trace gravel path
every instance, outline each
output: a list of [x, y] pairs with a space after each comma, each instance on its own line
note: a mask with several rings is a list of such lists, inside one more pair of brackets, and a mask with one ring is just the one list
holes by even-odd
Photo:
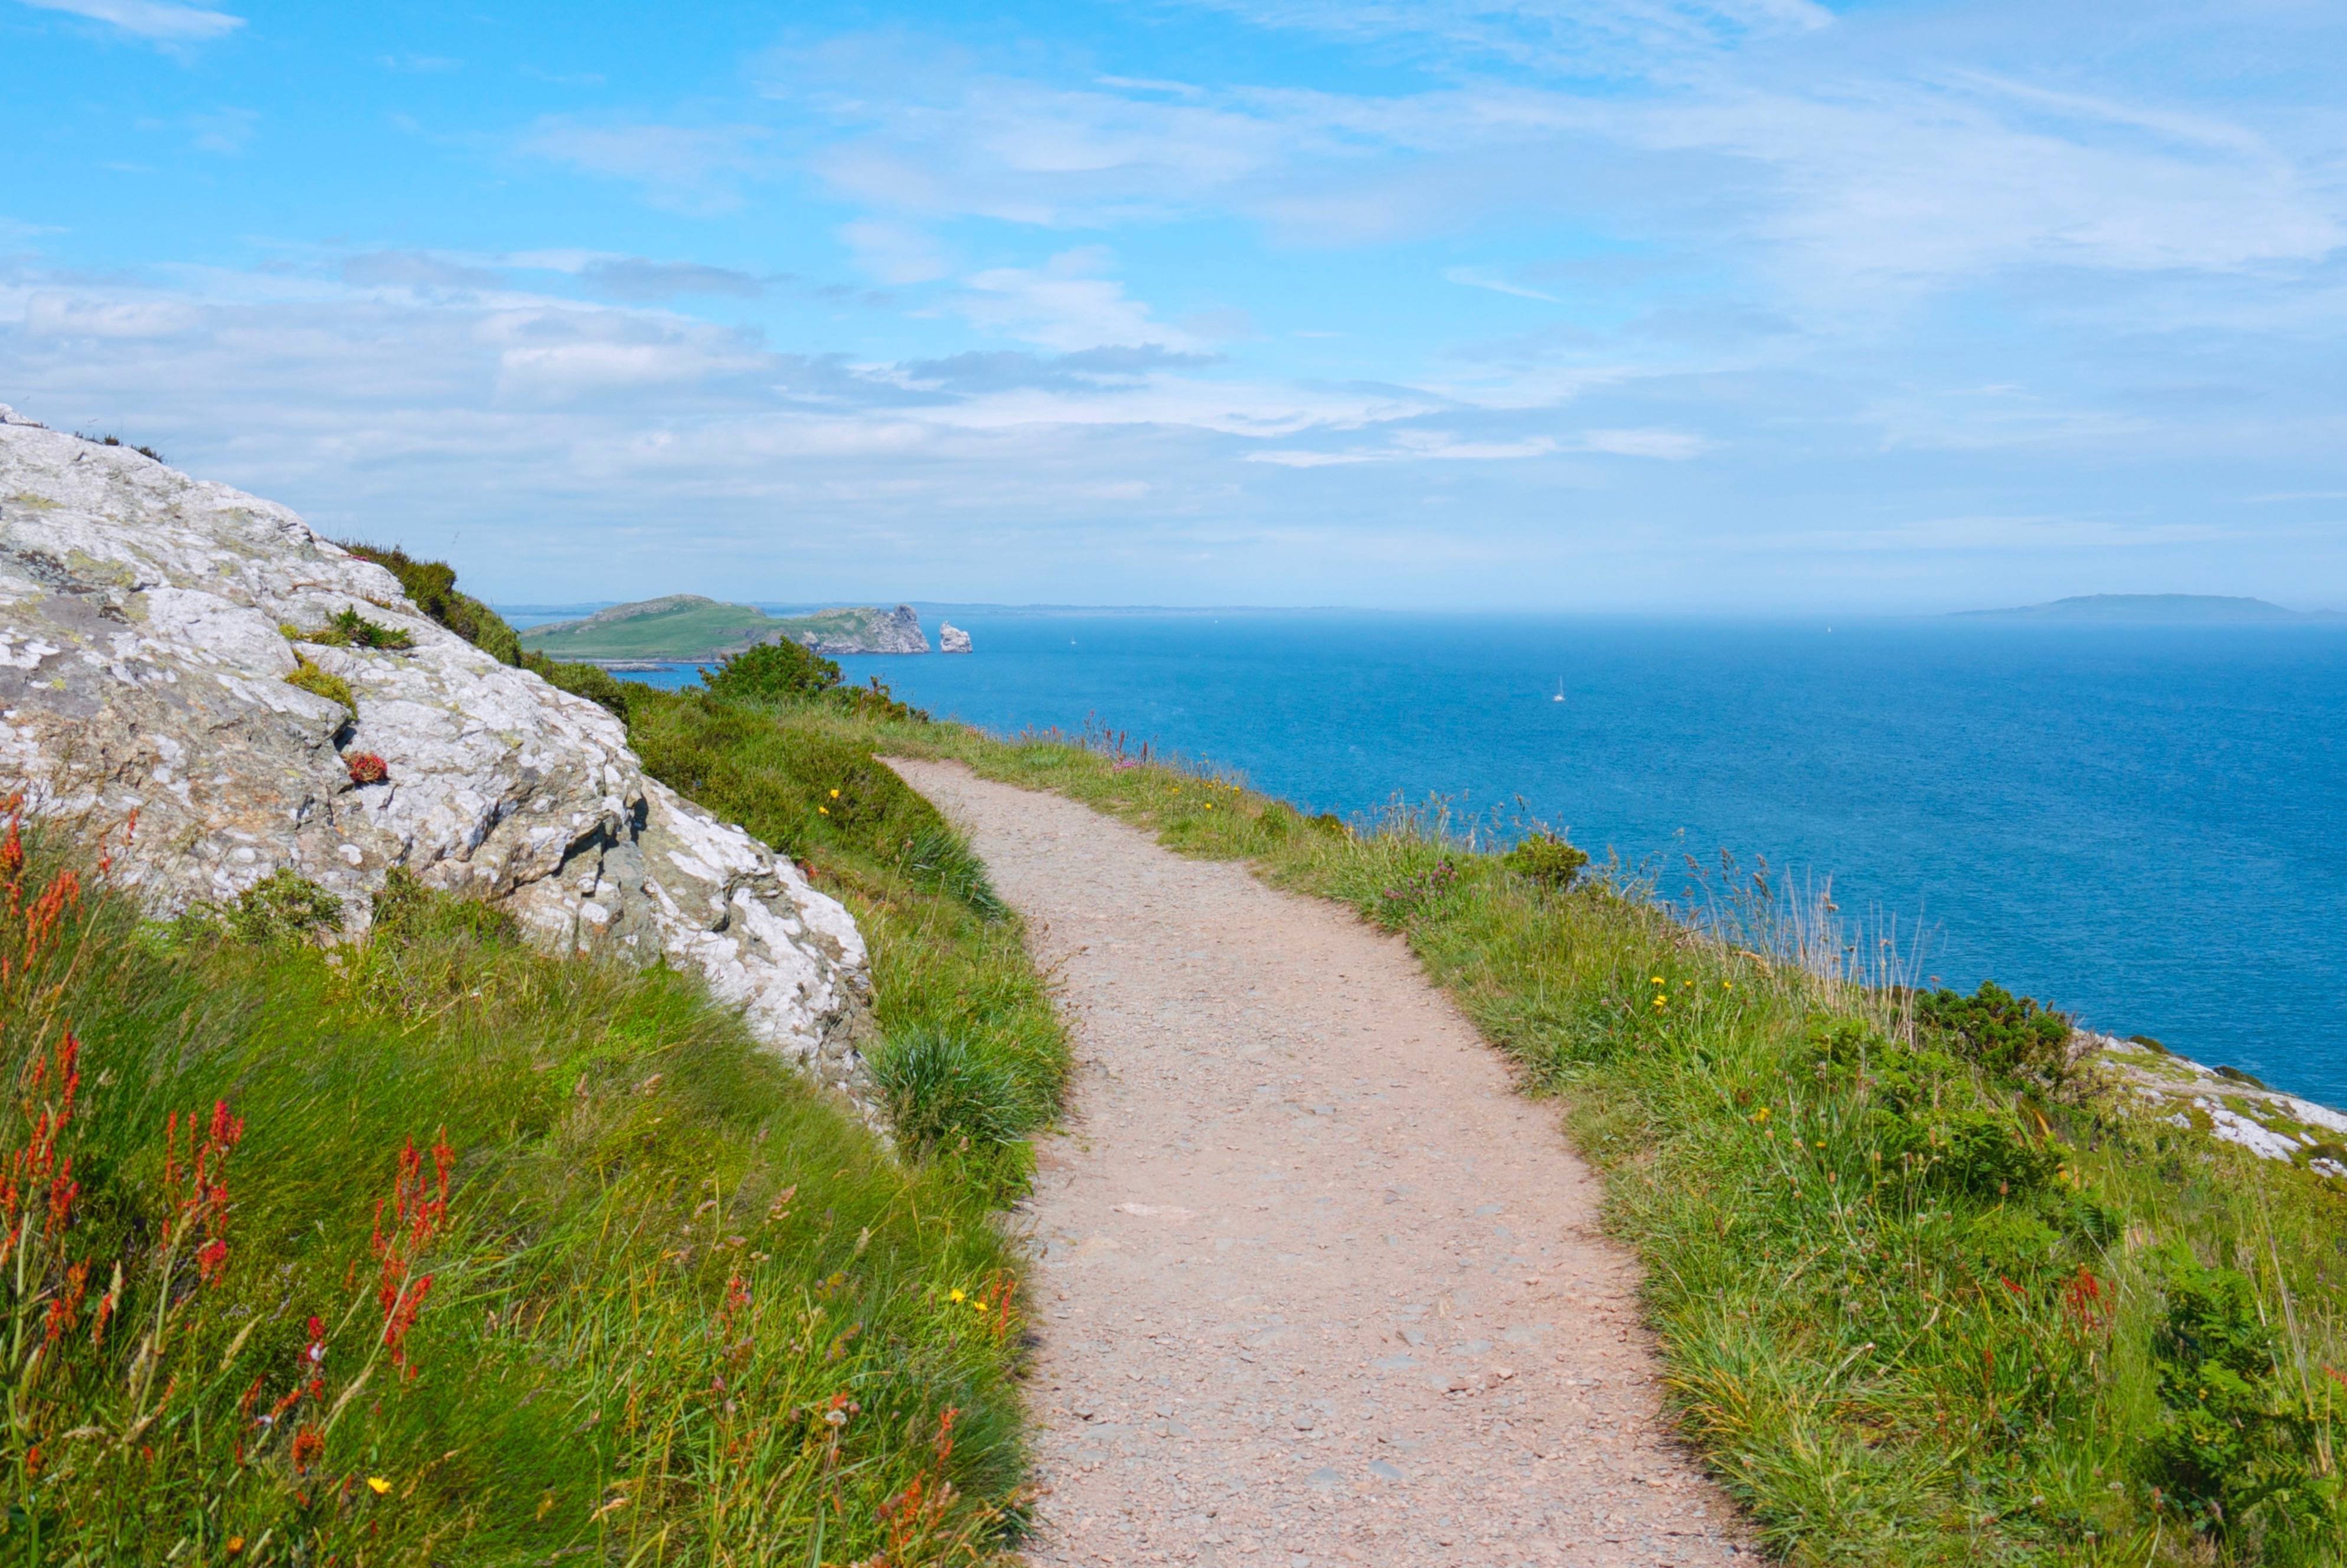
[[1637, 1323], [1633, 1261], [1596, 1231], [1598, 1183], [1561, 1141], [1553, 1112], [1514, 1095], [1501, 1061], [1420, 972], [1406, 948], [1333, 905], [1271, 890], [1238, 866], [1179, 858], [1140, 832], [1063, 798], [981, 780], [957, 764], [897, 762], [897, 769], [970, 833], [1001, 894], [1029, 919], [1038, 960], [1059, 976], [1078, 1063], [1066, 1132], [1040, 1140], [1031, 1223], [1041, 1344], [1030, 1392], [1038, 1440], [1038, 1564], [1642, 1564], [1756, 1563], [1727, 1504], [1658, 1428], [1654, 1358]]

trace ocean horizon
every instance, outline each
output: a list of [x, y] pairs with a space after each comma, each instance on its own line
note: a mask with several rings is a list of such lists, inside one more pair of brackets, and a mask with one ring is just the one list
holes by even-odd
[[[915, 705], [995, 731], [1103, 731], [1225, 769], [1306, 808], [1357, 817], [1432, 798], [1504, 833], [1537, 820], [1653, 875], [1665, 897], [1685, 894], [1690, 856], [1719, 884], [1724, 850], [1745, 875], [1763, 857], [1778, 878], [1829, 884], [1852, 932], [1895, 935], [1923, 980], [1968, 989], [1991, 978], [2113, 1034], [2149, 1036], [2184, 1055], [2247, 1071], [2276, 1088], [2347, 1105], [2347, 1020], [2330, 947], [2347, 911], [2346, 631], [2333, 626], [2163, 628], [2039, 625], [1953, 618], [1811, 618], [1768, 620], [1307, 610], [1049, 610], [955, 605], [943, 611], [976, 641], [969, 657], [852, 656], [839, 661], [850, 681], [878, 677]], [[665, 686], [692, 682], [686, 665], [648, 677]]]

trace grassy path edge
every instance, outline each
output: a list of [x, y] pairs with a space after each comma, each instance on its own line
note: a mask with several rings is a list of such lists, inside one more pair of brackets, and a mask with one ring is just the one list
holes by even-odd
[[1398, 932], [1534, 1094], [1559, 1097], [1573, 1142], [1607, 1176], [1609, 1228], [1639, 1253], [1678, 1425], [1780, 1557], [1800, 1563], [2317, 1563], [2341, 1560], [2342, 1521], [2332, 1446], [2347, 1206], [2325, 1183], [2146, 1115], [2117, 1084], [2002, 1060], [1970, 1036], [1917, 1035], [1908, 999], [1787, 961], [1779, 932], [1744, 927], [1750, 945], [1698, 933], [1618, 879], [1555, 889], [1450, 837], [1438, 812], [1397, 812], [1371, 824], [1309, 818], [1216, 769], [1127, 755], [1058, 735], [1004, 739], [957, 725], [875, 727], [876, 753], [957, 758], [997, 781], [1052, 791], [1146, 828], [1180, 853], [1242, 861], [1271, 884], [1333, 899]]

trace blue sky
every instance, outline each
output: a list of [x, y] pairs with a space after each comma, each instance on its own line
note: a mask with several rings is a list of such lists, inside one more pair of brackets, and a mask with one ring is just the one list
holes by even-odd
[[1814, 3], [1810, 0], [1213, 0], [938, 7], [0, 0], [0, 398], [36, 418], [158, 445], [179, 465], [295, 505], [323, 529], [448, 556], [473, 588], [509, 602], [647, 596], [1722, 610], [1938, 610], [2095, 591], [2228, 591], [2347, 609], [2347, 8], [2336, 4]]

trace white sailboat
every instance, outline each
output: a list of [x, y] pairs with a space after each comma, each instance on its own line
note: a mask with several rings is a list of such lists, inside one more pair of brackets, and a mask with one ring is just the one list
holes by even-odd
[[1565, 702], [1565, 698], [1563, 680], [1560, 676], [1558, 682], [1557, 690], [1553, 698], [1553, 702], [1561, 703]]

